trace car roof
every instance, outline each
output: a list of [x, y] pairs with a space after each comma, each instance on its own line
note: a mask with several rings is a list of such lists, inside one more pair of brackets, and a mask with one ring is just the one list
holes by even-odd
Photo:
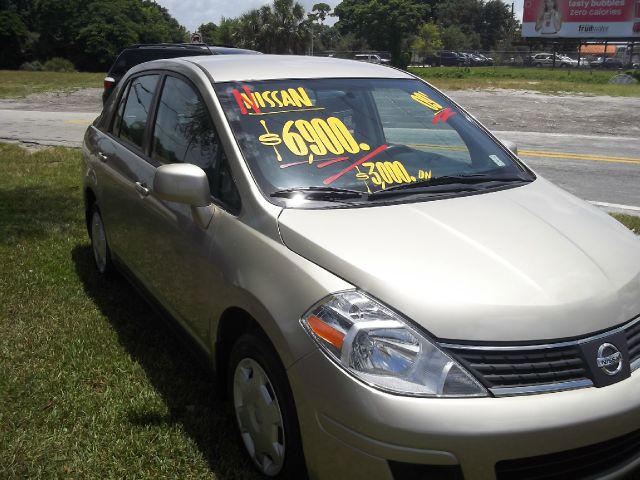
[[215, 54], [227, 55], [228, 54], [263, 54], [261, 52], [254, 50], [238, 48], [234, 47], [222, 46], [214, 46], [210, 45], [208, 48]]
[[225, 46], [211, 46], [204, 44], [135, 44], [127, 47], [119, 54], [109, 70], [108, 76], [115, 77], [121, 77], [130, 69], [142, 63], [155, 60], [181, 57], [211, 55], [246, 54], [262, 54], [254, 50], [242, 49]]
[[195, 64], [209, 73], [214, 82], [243, 81], [253, 81], [279, 79], [343, 78], [415, 78], [409, 74], [400, 70], [384, 66], [337, 58], [284, 55], [214, 55], [212, 56], [200, 56], [169, 60], [167, 62], [173, 61], [188, 62]]
[[203, 43], [157, 43], [155, 44], [135, 44], [127, 46], [123, 51], [141, 51], [156, 50], [165, 51], [169, 50], [174, 51], [198, 51], [205, 52], [202, 54], [231, 54], [235, 53], [262, 54], [260, 52], [253, 50], [238, 48], [227, 45], [210, 45]]

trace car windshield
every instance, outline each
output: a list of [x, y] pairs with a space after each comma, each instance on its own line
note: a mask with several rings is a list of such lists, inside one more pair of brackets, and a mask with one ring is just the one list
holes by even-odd
[[404, 79], [315, 79], [216, 84], [216, 92], [251, 171], [264, 194], [274, 202], [281, 204], [296, 192], [322, 201], [334, 201], [351, 204], [394, 197], [394, 202], [406, 197], [432, 193], [453, 195], [474, 190], [502, 188], [533, 180], [533, 175], [516, 161], [512, 155], [489, 136], [466, 114], [437, 92], [418, 80]]

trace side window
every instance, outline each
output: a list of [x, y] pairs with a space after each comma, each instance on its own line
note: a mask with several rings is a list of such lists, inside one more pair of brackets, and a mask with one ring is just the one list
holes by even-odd
[[124, 93], [121, 98], [115, 114], [113, 123], [112, 132], [116, 135], [118, 135], [121, 127], [124, 108], [127, 98], [127, 91], [130, 84], [125, 87]]
[[212, 121], [206, 106], [192, 86], [177, 78], [167, 75], [158, 106], [156, 121], [153, 132], [151, 157], [161, 163], [174, 163], [181, 162], [194, 164], [202, 168], [207, 175], [212, 194], [234, 209], [239, 208], [239, 197], [228, 168], [226, 157], [221, 146]]
[[[158, 74], [138, 77], [132, 80], [130, 84], [124, 105], [120, 104], [114, 126], [114, 133], [121, 138], [142, 148], [147, 120], [159, 76]], [[115, 130], [115, 126], [119, 127], [119, 131]]]

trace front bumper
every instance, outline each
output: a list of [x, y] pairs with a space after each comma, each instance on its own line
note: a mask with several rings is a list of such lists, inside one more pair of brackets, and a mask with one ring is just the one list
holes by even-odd
[[[640, 370], [635, 371], [630, 378], [610, 386], [528, 396], [496, 398], [446, 399], [416, 398], [391, 395], [366, 386], [335, 365], [318, 350], [300, 360], [289, 369], [289, 376], [297, 407], [307, 463], [312, 478], [339, 478], [375, 480], [395, 480], [388, 462], [401, 462], [407, 464], [458, 466], [465, 479], [495, 479], [495, 464], [502, 460], [525, 458], [565, 451], [603, 442], [640, 429]], [[632, 470], [640, 469], [640, 451], [630, 461], [611, 473], [611, 478], [618, 478]]]

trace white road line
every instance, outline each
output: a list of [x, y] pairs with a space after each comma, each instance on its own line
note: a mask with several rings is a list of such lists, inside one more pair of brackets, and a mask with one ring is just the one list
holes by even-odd
[[602, 202], [594, 201], [590, 201], [588, 202], [596, 206], [606, 208], [612, 208], [637, 212], [640, 212], [640, 207], [636, 206], [633, 206], [617, 204]]

